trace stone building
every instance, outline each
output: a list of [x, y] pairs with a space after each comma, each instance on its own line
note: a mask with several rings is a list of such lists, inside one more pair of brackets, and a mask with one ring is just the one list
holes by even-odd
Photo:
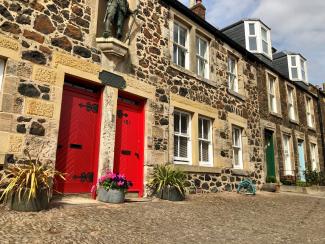
[[223, 29], [223, 32], [245, 48], [256, 55], [262, 62], [257, 68], [258, 92], [261, 123], [261, 128], [263, 135], [263, 144], [265, 148], [264, 161], [264, 172], [269, 177], [275, 177], [279, 180], [288, 182], [305, 181], [304, 170], [311, 170], [324, 171], [324, 152], [323, 121], [321, 115], [321, 111], [322, 107], [320, 103], [323, 92], [308, 82], [307, 61], [301, 54], [287, 51], [277, 52], [275, 48], [272, 46], [271, 29], [261, 21], [256, 19], [243, 20]]
[[[204, 20], [205, 9], [201, 2], [194, 3], [191, 10], [175, 0], [129, 0], [130, 8], [138, 13], [127, 18], [123, 39], [102, 38], [103, 26], [106, 4], [106, 0], [54, 0], [50, 2], [45, 0], [5, 0], [0, 3], [0, 66], [1, 70], [0, 129], [0, 162], [5, 165], [25, 160], [24, 150], [28, 149], [32, 157], [38, 157], [44, 162], [55, 164], [57, 169], [67, 173], [67, 182], [60, 182], [54, 187], [66, 193], [76, 193], [89, 192], [92, 186], [103, 171], [108, 168], [125, 174], [135, 185], [130, 189], [141, 196], [147, 192], [145, 186], [154, 164], [173, 163], [188, 173], [188, 185], [191, 192], [214, 192], [226, 190], [231, 191], [245, 177], [251, 177], [260, 187], [265, 181], [264, 133], [266, 128], [271, 130], [278, 121], [267, 113], [261, 82], [265, 82], [264, 74], [269, 67], [256, 56]], [[303, 111], [300, 115], [301, 122], [292, 134], [307, 133]], [[294, 130], [286, 119], [285, 101], [283, 101], [283, 120], [279, 119], [281, 126]], [[314, 131], [310, 129], [310, 134], [320, 146], [319, 138], [320, 128], [317, 124]], [[284, 77], [276, 73], [279, 78], [279, 94], [285, 92]], [[313, 98], [316, 110], [317, 98], [310, 87], [309, 95]], [[285, 81], [295, 86], [289, 79]]]

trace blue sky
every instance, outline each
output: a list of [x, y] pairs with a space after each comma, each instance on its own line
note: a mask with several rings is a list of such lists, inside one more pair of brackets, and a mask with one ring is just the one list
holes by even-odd
[[[283, 50], [299, 52], [308, 60], [308, 69], [309, 81], [314, 84], [320, 84], [325, 81], [325, 0], [202, 0], [207, 9], [207, 20], [218, 28], [222, 28], [244, 18], [259, 18], [272, 29], [272, 45], [279, 50]], [[186, 5], [189, 6], [189, 0], [179, 0]]]

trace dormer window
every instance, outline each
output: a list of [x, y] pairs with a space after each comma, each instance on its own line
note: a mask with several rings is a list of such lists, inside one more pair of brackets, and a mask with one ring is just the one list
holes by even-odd
[[293, 80], [300, 80], [306, 82], [307, 82], [307, 67], [306, 60], [305, 60], [299, 55], [289, 55], [288, 59], [289, 65], [289, 71], [290, 79]]
[[272, 58], [272, 51], [271, 44], [270, 29], [269, 29], [263, 24], [259, 21], [247, 21], [245, 22], [246, 44], [246, 49], [254, 53], [261, 53], [265, 55], [270, 58]]

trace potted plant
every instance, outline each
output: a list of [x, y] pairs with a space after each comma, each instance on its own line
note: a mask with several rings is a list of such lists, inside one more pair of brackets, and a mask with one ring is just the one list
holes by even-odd
[[29, 159], [20, 164], [12, 164], [0, 172], [1, 178], [0, 185], [4, 187], [0, 198], [8, 205], [11, 210], [31, 212], [44, 210], [49, 208], [49, 204], [51, 196], [52, 187], [54, 178], [57, 177], [64, 179], [63, 174], [59, 172], [49, 165], [41, 163], [38, 159], [32, 160], [28, 151], [26, 149], [24, 152], [28, 157]]
[[[99, 178], [98, 183], [98, 200], [103, 202], [112, 203], [123, 203], [125, 200], [125, 193], [130, 186], [132, 186], [132, 182], [128, 181], [127, 181], [125, 176], [117, 173], [117, 174], [110, 171], [106, 171], [104, 175]], [[95, 190], [94, 188], [92, 191]]]
[[175, 201], [181, 201], [185, 199], [185, 188], [184, 184], [186, 179], [185, 173], [179, 170], [174, 168], [171, 164], [166, 164], [164, 165], [156, 165], [154, 168], [152, 177], [149, 181], [148, 186], [152, 189], [154, 194], [155, 194], [162, 199], [166, 200]]

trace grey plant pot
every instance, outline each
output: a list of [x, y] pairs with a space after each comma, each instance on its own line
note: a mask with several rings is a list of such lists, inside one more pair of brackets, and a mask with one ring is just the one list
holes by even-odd
[[177, 188], [173, 186], [169, 187], [167, 185], [159, 194], [161, 199], [172, 201], [181, 201], [185, 200], [185, 196], [179, 192]]
[[123, 191], [117, 190], [113, 190], [111, 189], [107, 191], [103, 188], [101, 186], [98, 190], [98, 200], [102, 202], [118, 204], [119, 203], [123, 203], [125, 200], [125, 192]]
[[9, 195], [7, 200], [6, 203], [11, 210], [13, 210], [23, 212], [36, 212], [49, 209], [50, 199], [47, 190], [39, 190], [37, 194], [36, 198], [34, 198], [28, 199], [28, 192], [22, 192], [19, 200], [19, 197], [18, 193], [13, 193]]

